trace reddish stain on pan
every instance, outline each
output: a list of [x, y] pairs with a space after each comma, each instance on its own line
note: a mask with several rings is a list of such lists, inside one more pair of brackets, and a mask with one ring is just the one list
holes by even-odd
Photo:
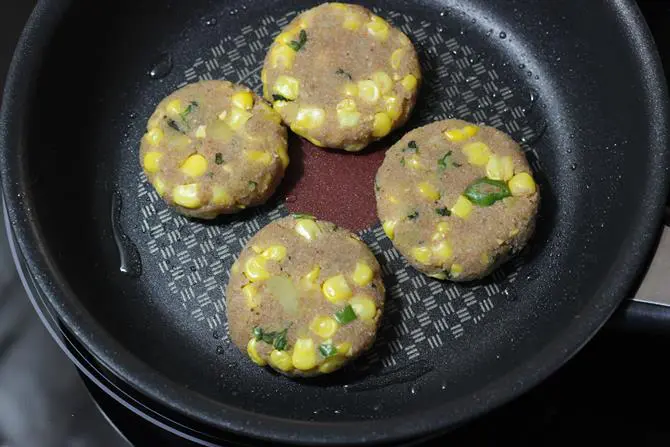
[[359, 153], [350, 153], [319, 148], [300, 138], [293, 136], [289, 142], [291, 159], [284, 183], [284, 195], [287, 208], [294, 213], [307, 213], [353, 231], [359, 231], [374, 225], [378, 222], [374, 186], [375, 175], [384, 158], [386, 147], [375, 143]]

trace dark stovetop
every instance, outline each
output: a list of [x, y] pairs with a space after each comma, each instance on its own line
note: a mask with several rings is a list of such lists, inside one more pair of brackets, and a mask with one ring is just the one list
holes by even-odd
[[[670, 403], [670, 387], [666, 386], [670, 368], [664, 357], [670, 346], [670, 335], [623, 331], [620, 326], [610, 324], [570, 362], [547, 381], [516, 401], [440, 439], [440, 443], [448, 442], [497, 445], [507, 440], [519, 445], [559, 445], [592, 441], [604, 443], [650, 446], [670, 446], [670, 426], [667, 407]], [[73, 366], [52, 340], [33, 311], [15, 274], [3, 232], [0, 232], [0, 446], [100, 446], [119, 447], [129, 445], [112, 427], [100, 411]], [[185, 445], [132, 415], [98, 390], [93, 390], [95, 399], [135, 445]], [[17, 36], [34, 0], [4, 0], [0, 6], [0, 87]], [[640, 4], [654, 34], [666, 69], [670, 73], [670, 4], [664, 0], [641, 0]]]

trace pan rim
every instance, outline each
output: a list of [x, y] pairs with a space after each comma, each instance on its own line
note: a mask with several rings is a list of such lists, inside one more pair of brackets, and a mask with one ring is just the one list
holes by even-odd
[[637, 48], [635, 55], [643, 68], [641, 76], [647, 106], [653, 121], [650, 125], [650, 160], [650, 174], [646, 179], [643, 211], [632, 226], [635, 230], [621, 244], [621, 255], [612, 262], [608, 282], [602, 285], [598, 294], [601, 305], [586, 317], [576, 319], [565, 328], [563, 336], [555, 338], [533, 357], [473, 394], [431, 409], [414, 413], [409, 417], [396, 417], [364, 422], [304, 422], [262, 415], [214, 401], [206, 396], [184, 389], [127, 351], [94, 320], [67, 285], [44, 241], [31, 209], [26, 205], [20, 183], [12, 180], [22, 167], [19, 157], [14, 155], [22, 143], [22, 120], [31, 101], [35, 76], [50, 39], [73, 0], [40, 0], [25, 27], [16, 49], [7, 77], [0, 119], [0, 179], [8, 215], [7, 221], [15, 233], [19, 251], [25, 255], [28, 270], [50, 301], [61, 320], [103, 365], [142, 394], [189, 418], [220, 430], [270, 441], [315, 445], [330, 444], [351, 444], [363, 441], [375, 443], [405, 440], [442, 431], [469, 420], [524, 393], [549, 376], [581, 349], [597, 332], [616, 309], [641, 272], [656, 240], [669, 187], [670, 156], [667, 133], [669, 112], [666, 81], [653, 39], [634, 0], [614, 0], [611, 5], [626, 22], [629, 37]]

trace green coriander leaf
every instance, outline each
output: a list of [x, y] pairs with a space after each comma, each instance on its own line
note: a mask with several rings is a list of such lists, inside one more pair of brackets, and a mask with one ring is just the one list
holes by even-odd
[[293, 49], [293, 50], [297, 52], [301, 50], [304, 46], [307, 41], [307, 34], [305, 30], [304, 29], [300, 31], [299, 36], [299, 41], [292, 41], [287, 44]]
[[417, 218], [419, 216], [419, 212], [417, 211], [413, 211], [412, 213], [407, 216], [407, 217], [409, 220], [413, 220]]
[[321, 354], [324, 358], [328, 358], [334, 356], [338, 354], [337, 348], [331, 343], [323, 343], [319, 345], [319, 350]]
[[224, 163], [224, 159], [223, 158], [222, 153], [216, 153], [215, 156], [215, 163], [218, 165], [220, 165]]
[[341, 75], [346, 77], [350, 80], [352, 80], [353, 79], [351, 74], [345, 71], [341, 68], [336, 69], [336, 73], [337, 75]]
[[451, 211], [447, 208], [445, 207], [443, 208], [436, 208], [435, 211], [438, 215], [443, 216], [449, 216], [451, 215]]
[[277, 333], [272, 344], [273, 344], [273, 346], [276, 350], [281, 351], [286, 350], [287, 346], [288, 346], [287, 335], [288, 328], [285, 328], [285, 329]]
[[273, 101], [282, 101], [289, 102], [292, 101], [283, 96], [278, 94], [274, 94], [272, 95]]
[[259, 327], [254, 327], [252, 331], [252, 334], [254, 338], [258, 341], [260, 341], [263, 337], [263, 329]]
[[452, 156], [452, 151], [448, 151], [442, 158], [438, 159], [437, 163], [438, 167], [438, 171], [443, 171], [449, 167], [451, 163], [450, 157]]

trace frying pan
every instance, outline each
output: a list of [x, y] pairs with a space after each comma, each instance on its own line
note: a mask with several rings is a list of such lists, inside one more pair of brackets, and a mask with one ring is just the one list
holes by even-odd
[[[121, 383], [184, 418], [217, 433], [292, 444], [337, 444], [398, 442], [443, 432], [515, 398], [554, 372], [594, 335], [634, 286], [654, 245], [668, 188], [667, 92], [656, 49], [636, 4], [630, 0], [541, 2], [530, 0], [399, 0], [362, 2], [406, 32], [419, 50], [425, 81], [416, 110], [404, 131], [437, 119], [453, 117], [489, 124], [509, 133], [522, 144], [538, 178], [543, 200], [535, 235], [529, 249], [481, 282], [458, 285], [429, 279], [408, 267], [383, 235], [367, 195], [384, 149], [399, 137], [397, 132], [359, 156], [319, 150], [295, 137], [291, 142], [292, 171], [275, 197], [264, 207], [209, 223], [185, 219], [166, 208], [141, 175], [136, 152], [148, 116], [158, 100], [186, 82], [222, 77], [260, 90], [259, 68], [272, 38], [298, 12], [316, 3], [311, 1], [117, 1], [43, 0], [38, 4], [23, 33], [8, 76], [0, 122], [2, 185], [8, 224], [32, 280], [66, 331]], [[290, 380], [252, 365], [228, 342], [224, 292], [229, 268], [247, 239], [265, 224], [296, 209], [314, 209], [358, 231], [383, 264], [389, 299], [378, 339], [371, 352], [338, 374], [311, 380]]]

